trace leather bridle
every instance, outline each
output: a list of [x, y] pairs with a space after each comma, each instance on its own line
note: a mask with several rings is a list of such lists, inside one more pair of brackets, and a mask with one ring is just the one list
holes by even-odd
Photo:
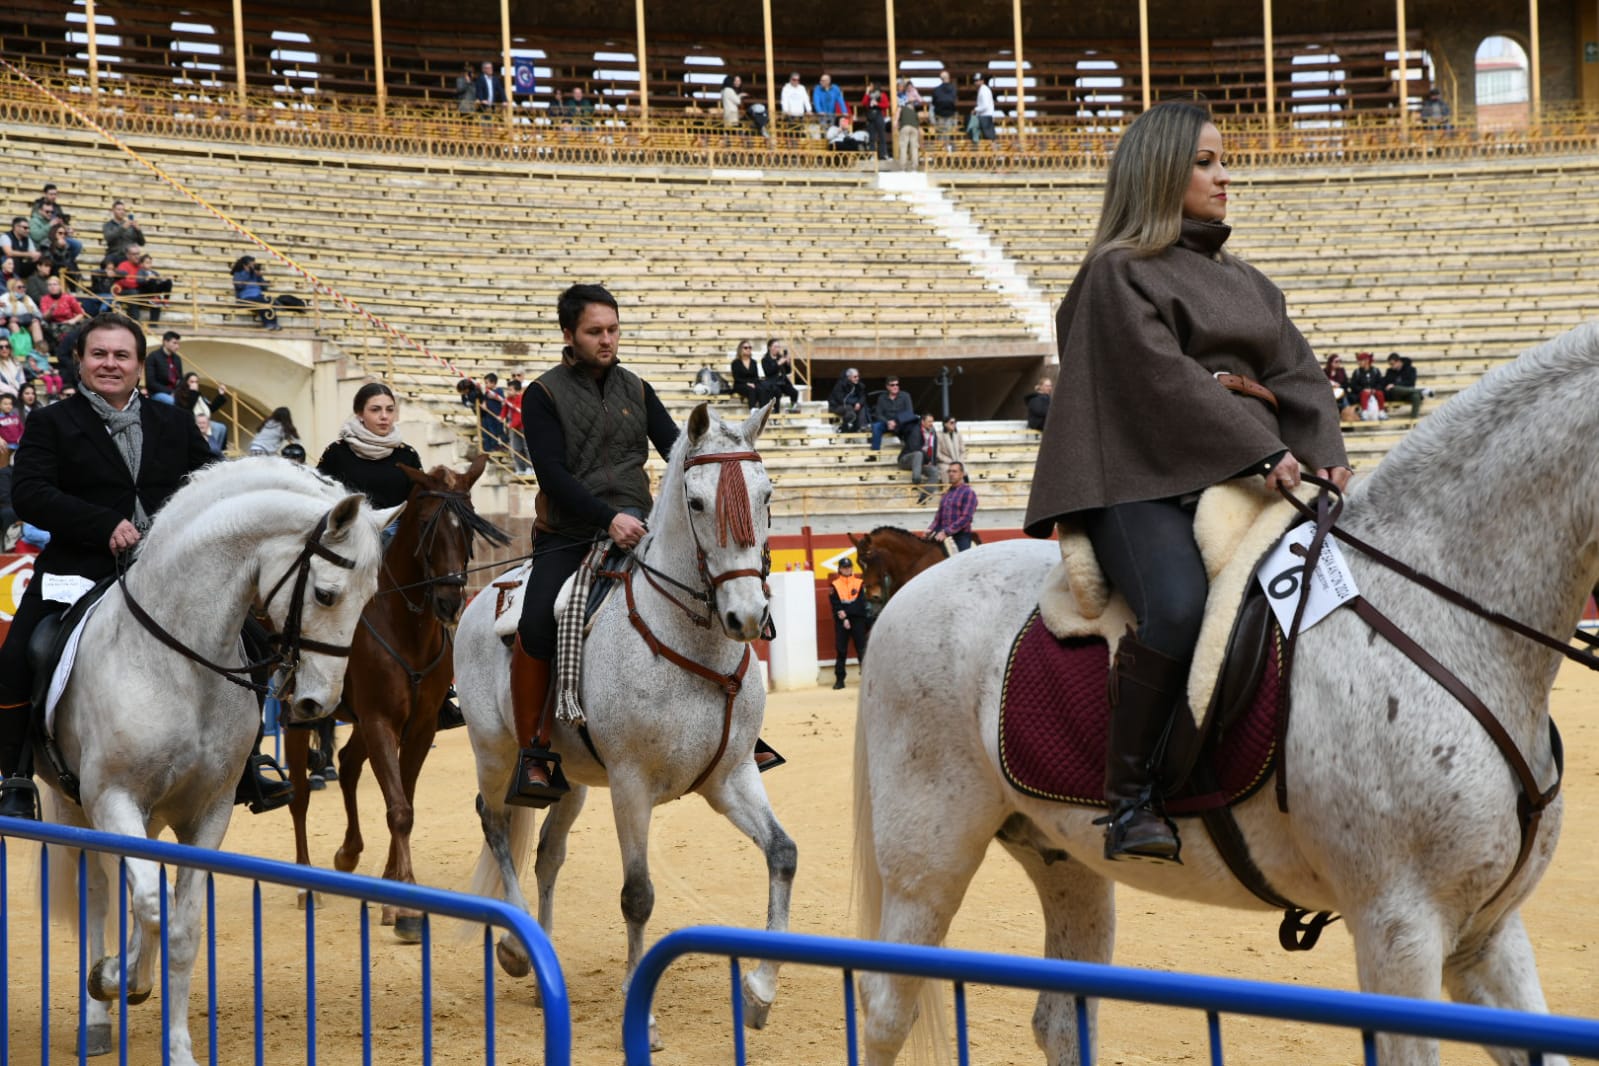
[[313, 557], [319, 557], [343, 569], [355, 569], [355, 560], [338, 554], [321, 543], [331, 512], [321, 515], [296, 558], [274, 584], [262, 604], [262, 611], [268, 610], [280, 590], [293, 578], [293, 589], [283, 629], [269, 638], [277, 648], [270, 657], [236, 666], [214, 663], [189, 647], [160, 625], [134, 598], [126, 582], [126, 570], [119, 574], [118, 583], [131, 614], [155, 638], [170, 649], [238, 686], [265, 695], [269, 687], [254, 682], [249, 675], [263, 668], [282, 666], [286, 672], [279, 696], [289, 691], [303, 651], [343, 658], [350, 655], [351, 645], [335, 645], [306, 638], [302, 631], [304, 596]]

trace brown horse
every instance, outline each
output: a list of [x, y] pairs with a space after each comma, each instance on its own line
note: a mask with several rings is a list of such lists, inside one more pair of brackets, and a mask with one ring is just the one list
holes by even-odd
[[[945, 544], [898, 527], [881, 526], [858, 538], [852, 534], [846, 534], [854, 546], [861, 568], [862, 590], [875, 610], [879, 610], [909, 580], [947, 557]], [[974, 530], [971, 540], [974, 546], [982, 542]]]
[[[357, 786], [363, 762], [370, 760], [385, 801], [391, 843], [383, 877], [414, 884], [409, 839], [413, 826], [415, 784], [438, 727], [437, 716], [453, 677], [452, 628], [462, 606], [474, 535], [503, 546], [510, 538], [474, 511], [469, 492], [484, 470], [485, 457], [480, 455], [463, 475], [441, 466], [426, 473], [400, 466], [414, 484], [393, 539], [386, 548], [377, 592], [364, 610], [352, 644], [339, 715], [357, 726], [339, 755], [339, 777], [347, 819], [346, 837], [334, 858], [336, 868], [347, 873], [356, 869], [363, 847], [357, 804]], [[292, 803], [297, 863], [310, 864], [305, 822], [309, 798], [307, 771], [310, 730], [288, 730], [285, 745], [294, 792]], [[420, 940], [420, 914], [384, 908], [383, 925], [393, 924], [400, 940]]]

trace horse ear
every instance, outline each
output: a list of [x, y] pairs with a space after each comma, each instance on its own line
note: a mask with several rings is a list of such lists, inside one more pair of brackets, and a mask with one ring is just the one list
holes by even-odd
[[750, 414], [741, 428], [741, 433], [745, 440], [753, 444], [764, 429], [773, 406], [773, 401], [769, 401]]
[[687, 425], [687, 431], [691, 443], [697, 443], [708, 431], [710, 427], [710, 419], [709, 406], [707, 402], [701, 402], [694, 408], [689, 417]]
[[406, 508], [407, 504], [403, 502], [395, 507], [387, 509], [373, 509], [373, 514], [380, 530], [386, 529], [399, 518]]
[[404, 474], [415, 484], [427, 487], [429, 482], [428, 475], [422, 471], [406, 464], [394, 464], [398, 470]]
[[362, 505], [367, 500], [363, 494], [355, 493], [345, 497], [329, 511], [326, 527], [326, 535], [328, 539], [339, 540], [345, 537], [354, 522], [358, 519]]
[[859, 537], [851, 533], [846, 532], [846, 536], [854, 548], [859, 552], [862, 548], [865, 542], [867, 534]]
[[480, 452], [470, 465], [464, 475], [462, 475], [460, 487], [462, 491], [467, 491], [477, 482], [486, 467], [488, 457], [486, 453]]

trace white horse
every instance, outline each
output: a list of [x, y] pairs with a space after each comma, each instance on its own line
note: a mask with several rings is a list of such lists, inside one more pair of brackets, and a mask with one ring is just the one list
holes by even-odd
[[[313, 717], [337, 703], [347, 659], [329, 652], [348, 646], [362, 609], [375, 590], [381, 557], [380, 531], [401, 509], [374, 512], [363, 499], [301, 465], [274, 458], [252, 458], [212, 466], [193, 475], [159, 512], [126, 576], [125, 589], [110, 589], [86, 622], [77, 659], [55, 712], [54, 730], [67, 765], [79, 779], [79, 802], [61, 796], [46, 805], [52, 821], [134, 836], [153, 837], [169, 826], [181, 844], [219, 848], [229, 823], [237, 783], [261, 722], [256, 695], [162, 643], [128, 608], [130, 598], [179, 643], [214, 664], [233, 666], [242, 662], [239, 634], [253, 603], [262, 603], [285, 641], [290, 675], [283, 699], [298, 717]], [[170, 912], [170, 1056], [180, 1066], [194, 1065], [188, 1022], [191, 973], [201, 934], [205, 875], [190, 868], [176, 872]], [[105, 953], [108, 920], [113, 941], [117, 934], [114, 894], [118, 857], [102, 856], [89, 864], [88, 930], [93, 967], [89, 979], [89, 1054], [111, 1051], [108, 1003], [116, 1001], [122, 976], [118, 955]], [[127, 873], [131, 918], [126, 954], [129, 1003], [149, 997], [159, 950], [161, 898], [156, 863], [129, 859]], [[76, 857], [72, 855], [52, 880], [56, 915], [75, 917]], [[53, 769], [41, 758], [41, 775], [59, 790]]]
[[[1305, 908], [1340, 912], [1354, 940], [1361, 989], [1540, 1012], [1547, 1010], [1519, 909], [1550, 862], [1560, 824], [1560, 800], [1546, 810], [1524, 865], [1515, 869], [1521, 838], [1517, 780], [1488, 735], [1459, 702], [1347, 608], [1302, 635], [1292, 675], [1292, 720], [1286, 743], [1289, 813], [1281, 813], [1269, 787], [1235, 808], [1252, 857], [1275, 890]], [[1170, 896], [1241, 908], [1265, 907], [1230, 875], [1198, 820], [1182, 819], [1183, 865], [1104, 861], [1099, 811], [1030, 798], [1008, 786], [998, 763], [996, 721], [1007, 652], [1058, 555], [1054, 543], [1010, 542], [960, 555], [907, 585], [877, 621], [860, 696], [856, 746], [856, 865], [862, 935], [895, 942], [939, 944], [995, 834], [1030, 875], [1043, 905], [1048, 956], [1109, 962], [1114, 932], [1113, 881]], [[1348, 497], [1342, 527], [1474, 599], [1561, 640], [1572, 632], [1599, 574], [1599, 487], [1587, 459], [1599, 430], [1599, 325], [1589, 323], [1500, 367], [1420, 424]], [[1362, 594], [1468, 685], [1495, 713], [1544, 791], [1557, 781], [1547, 700], [1560, 662], [1557, 653], [1461, 610], [1353, 550], [1344, 551]], [[861, 979], [869, 1063], [894, 1061], [928, 990], [912, 979], [872, 975]], [[1044, 994], [1033, 1017], [1035, 1038], [1054, 1066], [1080, 1061], [1069, 999]], [[1382, 1037], [1381, 1061], [1398, 1066], [1437, 1063], [1438, 1049], [1427, 1041]], [[1523, 1054], [1489, 1049], [1499, 1064], [1526, 1062]]]
[[[627, 976], [638, 964], [654, 899], [648, 868], [648, 832], [653, 808], [695, 790], [753, 840], [765, 855], [769, 874], [767, 929], [786, 930], [797, 850], [772, 811], [751, 754], [762, 724], [765, 696], [750, 642], [759, 636], [769, 607], [764, 578], [771, 484], [753, 448], [769, 409], [756, 410], [742, 425], [725, 422], [702, 404], [695, 409], [671, 454], [645, 536], [635, 550], [632, 589], [641, 621], [664, 647], [724, 678], [744, 672], [731, 700], [723, 686], [655, 654], [629, 617], [628, 597], [616, 589], [594, 617], [585, 645], [581, 700], [598, 762], [573, 726], [558, 722], [552, 739], [573, 790], [550, 808], [539, 837], [536, 866], [540, 926], [551, 932], [556, 879], [565, 857], [567, 836], [582, 807], [588, 786], [608, 787], [625, 866], [621, 905], [627, 928]], [[496, 596], [476, 596], [459, 621], [455, 655], [457, 690], [477, 760], [480, 813], [485, 840], [470, 890], [528, 909], [519, 881], [533, 844], [534, 810], [504, 803], [518, 753], [510, 696], [510, 652], [493, 631]], [[775, 995], [778, 964], [767, 960], [746, 975], [744, 993], [751, 1027], [763, 1025]], [[497, 944], [501, 965], [515, 977], [528, 973], [529, 960], [508, 936]], [[704, 625], [691, 622], [681, 601], [697, 603]], [[744, 526], [744, 536], [725, 536], [728, 520]], [[665, 579], [641, 575], [640, 563]]]

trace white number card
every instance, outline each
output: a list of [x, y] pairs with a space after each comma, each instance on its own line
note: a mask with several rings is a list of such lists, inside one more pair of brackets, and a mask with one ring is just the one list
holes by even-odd
[[[1285, 633], [1290, 629], [1299, 600], [1305, 560], [1302, 553], [1313, 538], [1315, 526], [1314, 522], [1306, 522], [1288, 532], [1257, 571], [1257, 576]], [[1360, 594], [1334, 538], [1329, 535], [1323, 542], [1319, 561], [1312, 574], [1310, 592], [1299, 631], [1304, 632], [1336, 609]], [[1293, 549], [1297, 544], [1302, 554], [1295, 554]]]
[[42, 600], [71, 606], [95, 586], [93, 579], [74, 575], [44, 574], [41, 579]]

